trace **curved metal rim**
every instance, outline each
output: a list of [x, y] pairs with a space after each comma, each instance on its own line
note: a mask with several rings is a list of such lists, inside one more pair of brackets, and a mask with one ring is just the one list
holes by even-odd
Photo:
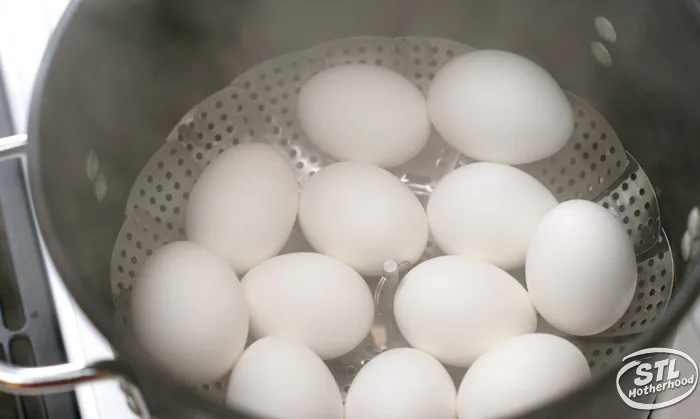
[[[234, 411], [218, 403], [208, 400], [204, 396], [181, 384], [170, 374], [151, 364], [137, 346], [129, 345], [125, 340], [117, 339], [118, 333], [115, 326], [101, 305], [94, 299], [88, 289], [79, 285], [79, 281], [77, 279], [64, 282], [75, 300], [101, 333], [108, 339], [122, 360], [137, 371], [139, 376], [146, 374], [150, 377], [156, 377], [159, 386], [167, 396], [162, 395], [157, 398], [168, 400], [181, 400], [199, 412], [224, 418], [253, 419], [242, 413]], [[29, 120], [29, 139], [27, 151], [30, 191], [41, 232], [56, 267], [62, 278], [77, 278], [63, 252], [56, 235], [52, 217], [47, 209], [39, 162], [39, 142], [37, 134], [42, 111], [42, 95], [56, 50], [79, 7], [83, 1], [74, 1], [68, 7], [61, 19], [47, 48], [37, 76], [31, 104]], [[691, 307], [700, 291], [700, 263], [696, 263], [685, 274], [675, 294], [675, 303], [669, 306], [664, 316], [634, 344], [634, 351], [650, 347], [671, 335], [685, 314]], [[529, 419], [556, 418], [566, 417], [572, 410], [592, 399], [594, 395], [607, 389], [606, 383], [612, 383], [616, 375], [615, 369], [611, 369], [594, 379], [586, 386], [571, 393], [558, 401], [520, 417]]]
[[[92, 296], [88, 288], [79, 285], [78, 275], [74, 272], [57, 238], [52, 217], [47, 209], [41, 170], [38, 134], [42, 112], [43, 92], [57, 49], [66, 32], [84, 0], [70, 2], [58, 23], [44, 53], [36, 78], [31, 100], [28, 124], [27, 166], [31, 198], [40, 232], [56, 268], [71, 295], [89, 319], [109, 342], [120, 359], [129, 367], [138, 373], [134, 374], [136, 378], [148, 376], [150, 380], [157, 381], [158, 388], [168, 395], [156, 395], [159, 400], [180, 400], [198, 413], [224, 418], [239, 419], [253, 419], [249, 416], [232, 410], [220, 404], [210, 401], [192, 389], [178, 382], [175, 377], [148, 361], [138, 347], [123, 339], [118, 339], [118, 332], [115, 325], [99, 303]], [[154, 395], [146, 394], [146, 401], [152, 399]], [[71, 281], [64, 281], [63, 278], [75, 278]]]

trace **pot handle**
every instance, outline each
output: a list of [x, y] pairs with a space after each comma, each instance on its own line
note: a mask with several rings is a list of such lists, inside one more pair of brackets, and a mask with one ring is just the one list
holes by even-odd
[[0, 139], [0, 159], [11, 158], [18, 158], [24, 156], [24, 150], [26, 146], [27, 142], [27, 138], [26, 134], [21, 134]]
[[3, 392], [23, 396], [46, 395], [70, 391], [80, 384], [90, 383], [99, 381], [116, 379], [121, 381], [122, 387], [128, 398], [131, 409], [143, 419], [150, 419], [151, 417], [141, 391], [126, 376], [118, 361], [111, 360], [85, 365], [73, 363], [43, 367], [16, 367], [0, 361], [0, 388]]
[[[32, 367], [14, 366], [0, 360], [0, 391], [20, 396], [33, 395], [46, 395], [70, 391], [80, 384], [108, 380], [120, 380], [131, 409], [143, 419], [151, 418], [142, 393], [130, 378], [128, 373], [119, 361], [109, 360], [90, 364], [70, 363], [50, 366]], [[15, 214], [25, 214], [23, 230], [18, 229], [16, 223], [5, 222], [10, 249], [10, 253], [16, 252], [41, 255], [38, 239], [34, 238], [26, 239], [28, 229], [38, 236], [35, 225], [23, 169], [20, 165], [5, 171], [4, 166], [1, 171], [5, 175], [12, 174], [0, 190], [0, 206], [12, 206]], [[23, 160], [28, 137], [22, 134], [0, 139], [0, 161], [4, 162], [12, 159]], [[16, 274], [20, 282], [33, 282], [31, 277], [41, 276], [42, 262], [20, 254], [22, 258], [15, 266]], [[12, 241], [16, 241], [17, 249], [12, 249]], [[24, 293], [20, 290], [21, 298], [25, 297]], [[27, 249], [30, 245], [35, 249]]]

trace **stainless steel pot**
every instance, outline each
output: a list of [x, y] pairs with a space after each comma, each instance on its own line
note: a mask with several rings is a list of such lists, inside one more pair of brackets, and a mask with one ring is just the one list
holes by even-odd
[[[132, 184], [151, 155], [156, 152], [177, 122], [192, 106], [262, 60], [334, 39], [358, 35], [395, 36], [423, 34], [457, 40], [482, 48], [497, 48], [513, 51], [539, 62], [566, 88], [586, 100], [611, 122], [626, 149], [632, 153], [653, 181], [661, 203], [661, 216], [680, 269], [676, 289], [666, 314], [634, 342], [635, 347], [663, 346], [700, 290], [700, 267], [681, 268], [687, 263], [680, 255], [695, 255], [694, 240], [700, 232], [688, 231], [688, 215], [700, 201], [700, 142], [700, 90], [696, 76], [700, 73], [700, 7], [695, 0], [620, 0], [426, 1], [415, 0], [297, 1], [174, 0], [84, 0], [71, 3], [48, 50], [35, 90], [27, 151], [31, 193], [42, 234], [60, 273], [79, 305], [113, 345], [121, 361], [88, 366], [58, 366], [31, 370], [0, 366], [0, 385], [9, 392], [57, 390], [96, 378], [123, 378], [138, 383], [146, 396], [150, 410], [164, 417], [242, 417], [182, 386], [150, 362], [133, 338], [117, 328], [109, 280], [112, 249], [123, 220], [124, 207]], [[623, 404], [614, 388], [615, 373], [613, 368], [583, 390], [528, 416], [537, 418], [644, 417]], [[14, 154], [24, 145], [20, 137], [3, 152]], [[133, 387], [130, 391], [145, 415], [145, 407]]]

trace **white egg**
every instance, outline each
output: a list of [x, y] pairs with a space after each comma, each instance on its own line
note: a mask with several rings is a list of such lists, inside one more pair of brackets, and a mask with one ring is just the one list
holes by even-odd
[[242, 287], [232, 268], [222, 259], [200, 245], [189, 242], [175, 242], [164, 246], [153, 254], [140, 271], [131, 296], [131, 307], [133, 330], [147, 351], [168, 370], [188, 384], [201, 385], [219, 378], [229, 372], [243, 349], [248, 335], [249, 317]]
[[446, 370], [436, 359], [421, 351], [409, 348], [402, 348], [385, 351], [373, 359], [361, 369], [353, 381], [347, 395], [345, 405], [345, 419], [385, 419], [390, 418], [413, 419], [454, 419], [456, 415], [456, 390], [452, 379]]
[[259, 143], [234, 146], [217, 157], [201, 174], [191, 194], [187, 208], [186, 229], [188, 239], [201, 244], [225, 258], [240, 276], [259, 263], [278, 254], [289, 237], [296, 219], [299, 195], [299, 190], [294, 171], [287, 159], [271, 145]]
[[333, 157], [342, 161], [360, 161], [388, 168], [394, 167], [409, 161], [421, 151], [429, 138], [431, 127], [426, 101], [417, 87], [401, 75], [385, 68], [370, 65], [352, 64], [327, 69], [314, 76], [300, 91], [298, 102], [298, 118], [304, 130], [314, 144]]
[[485, 260], [505, 270], [519, 269], [524, 266], [528, 245], [541, 218], [557, 204], [556, 198], [546, 188], [530, 175], [514, 167], [493, 163], [473, 163], [455, 170], [440, 181], [429, 200], [427, 212], [431, 232], [436, 244], [446, 253], [471, 256]]
[[590, 380], [590, 371], [586, 359], [576, 346], [564, 339], [552, 335], [540, 334], [527, 334], [512, 338], [494, 348], [478, 359], [466, 373], [459, 388], [457, 402], [459, 419], [496, 419], [519, 416], [564, 396]]
[[548, 157], [562, 149], [573, 133], [574, 119], [572, 108], [566, 96], [553, 78], [537, 64], [523, 57], [505, 51], [483, 50], [470, 53], [456, 58], [444, 66], [436, 75], [428, 95], [428, 103], [431, 119], [437, 130], [449, 144], [473, 159], [513, 165], [529, 163]]
[[443, 256], [423, 262], [408, 273], [399, 285], [394, 302], [394, 312], [397, 324], [402, 334], [411, 346], [429, 353], [445, 364], [461, 367], [468, 367], [481, 355], [505, 340], [515, 335], [534, 332], [537, 325], [536, 313], [524, 288], [506, 272], [484, 261], [463, 256]]
[[545, 216], [537, 228], [528, 250], [526, 265], [526, 278], [529, 294], [536, 308], [545, 320], [558, 329], [569, 334], [584, 336], [600, 333], [614, 325], [628, 309], [635, 293], [637, 276], [635, 255], [632, 243], [621, 222], [607, 210], [591, 201], [573, 200], [558, 205]]
[[252, 344], [241, 356], [232, 372], [227, 391], [227, 405], [257, 417], [281, 419], [343, 419], [342, 396], [330, 371], [320, 358], [311, 350], [295, 342], [273, 337], [266, 337]]
[[373, 296], [367, 284], [361, 276], [342, 262], [324, 255], [313, 253], [293, 253], [279, 256], [266, 261], [249, 271], [242, 281], [251, 319], [251, 333], [253, 337], [274, 336], [294, 340], [310, 348], [324, 359], [336, 358], [352, 350], [367, 337], [374, 317]]
[[364, 276], [381, 275], [384, 261], [391, 259], [398, 261], [417, 262], [427, 245], [429, 230], [425, 211], [415, 195], [396, 177], [384, 169], [369, 164], [357, 162], [341, 162], [329, 166], [314, 175], [302, 190], [299, 207], [299, 220], [305, 236], [316, 251], [343, 261]]

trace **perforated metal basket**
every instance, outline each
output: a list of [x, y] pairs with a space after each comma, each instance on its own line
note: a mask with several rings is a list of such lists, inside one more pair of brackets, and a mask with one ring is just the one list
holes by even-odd
[[[271, 144], [288, 156], [302, 186], [315, 172], [335, 161], [311, 143], [296, 120], [296, 104], [298, 91], [313, 75], [326, 68], [348, 63], [360, 63], [385, 67], [403, 74], [426, 93], [436, 72], [453, 57], [474, 50], [469, 46], [441, 38], [417, 37], [390, 38], [363, 37], [342, 39], [322, 44], [310, 49], [272, 59], [250, 69], [224, 88], [199, 103], [181, 119], [164, 144], [150, 159], [131, 188], [125, 211], [125, 220], [114, 247], [111, 271], [112, 294], [117, 305], [118, 321], [128, 332], [129, 314], [129, 296], [139, 268], [153, 252], [166, 243], [185, 239], [184, 224], [187, 200], [199, 174], [218, 154], [235, 145], [255, 141]], [[605, 118], [582, 99], [573, 94], [568, 94], [576, 115], [575, 130], [567, 146], [551, 158], [519, 167], [541, 181], [560, 201], [577, 198], [592, 200], [609, 209], [625, 226], [636, 251], [638, 263], [638, 281], [635, 299], [626, 314], [609, 330], [590, 338], [567, 337], [585, 353], [594, 375], [613, 365], [630, 349], [629, 340], [645, 330], [663, 315], [673, 287], [674, 264], [670, 245], [660, 223], [659, 205], [651, 182], [634, 158], [625, 151], [615, 131]], [[443, 175], [471, 161], [453, 149], [434, 131], [420, 156], [392, 171], [425, 202]], [[373, 333], [355, 351], [328, 363], [342, 391], [347, 391], [355, 375], [365, 363], [383, 349], [406, 345], [393, 323], [391, 312], [382, 306]], [[311, 251], [297, 225], [283, 252]], [[226, 377], [204, 386], [202, 390], [221, 400], [225, 394]], [[391, 286], [376, 292], [378, 304], [392, 299]], [[431, 241], [422, 259], [439, 256], [441, 252]], [[540, 330], [562, 335], [540, 319]], [[371, 286], [376, 287], [378, 278], [367, 278]], [[451, 369], [458, 380], [464, 371]], [[383, 282], [391, 280], [388, 273]]]

